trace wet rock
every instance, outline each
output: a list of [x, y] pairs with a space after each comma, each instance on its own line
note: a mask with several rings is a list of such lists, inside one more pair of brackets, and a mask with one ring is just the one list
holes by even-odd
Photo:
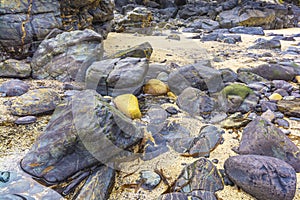
[[106, 37], [111, 28], [111, 21], [113, 18], [114, 2], [110, 0], [96, 1], [62, 1], [52, 0], [50, 1], [35, 1], [29, 2], [25, 1], [3, 2], [0, 20], [2, 22], [1, 27], [0, 45], [1, 47], [0, 60], [4, 57], [10, 57], [20, 59], [25, 58], [32, 55], [42, 40], [47, 37], [52, 37], [63, 31], [82, 30], [88, 28], [92, 29]]
[[221, 75], [221, 73], [217, 70], [210, 67], [210, 62], [206, 61], [201, 61], [194, 64], [184, 66], [180, 68], [180, 69], [170, 73], [169, 75], [168, 84], [170, 88], [171, 91], [178, 95], [186, 88], [191, 86], [192, 87], [197, 88], [201, 90], [207, 90], [212, 93], [220, 91], [224, 86]]
[[191, 115], [194, 116], [199, 115], [203, 117], [207, 117], [214, 110], [216, 106], [216, 103], [213, 98], [209, 97], [206, 93], [198, 89], [190, 87], [188, 87], [178, 96], [177, 101], [178, 107], [187, 112]]
[[94, 170], [93, 172], [86, 181], [82, 188], [81, 188], [80, 192], [76, 198], [76, 199], [81, 200], [89, 199], [93, 199], [98, 198], [96, 199], [103, 200], [108, 199], [109, 196], [115, 181], [115, 170], [106, 166], [102, 165]]
[[269, 80], [281, 80], [290, 81], [295, 77], [296, 73], [295, 69], [292, 67], [275, 64], [264, 64], [249, 70], [256, 74], [260, 76]]
[[39, 89], [31, 90], [24, 94], [18, 97], [17, 97], [11, 101], [11, 113], [14, 115], [22, 116], [31, 115], [35, 115], [47, 113], [51, 112], [55, 109], [57, 104], [60, 102], [60, 98], [58, 94], [53, 90], [52, 89], [42, 88], [44, 89]]
[[236, 27], [229, 29], [229, 32], [232, 33], [244, 34], [259, 35], [264, 35], [264, 33], [263, 28], [259, 27], [249, 27], [240, 26]]
[[[54, 200], [54, 199], [58, 200], [62, 200], [64, 199], [60, 194], [55, 191], [40, 184], [33, 179], [29, 176], [24, 173], [20, 172], [10, 171], [6, 171], [4, 172], [0, 172], [2, 180], [0, 178], [0, 187], [1, 199], [10, 200], [10, 199], [15, 200], [22, 200], [27, 199], [25, 200], [41, 199]], [[2, 179], [5, 178], [5, 180]]]
[[20, 61], [12, 59], [9, 59], [2, 62], [0, 62], [0, 77], [17, 78], [26, 78], [30, 77], [31, 73], [31, 69], [30, 64], [23, 62], [25, 61]]
[[150, 190], [152, 190], [160, 183], [161, 179], [160, 175], [152, 171], [146, 170], [144, 170], [140, 172], [140, 180], [137, 182], [143, 182], [143, 184], [141, 185], [144, 189], [152, 191]]
[[123, 58], [130, 57], [141, 58], [145, 58], [150, 59], [151, 55], [153, 51], [153, 49], [150, 43], [149, 42], [145, 42], [143, 43], [135, 46], [125, 50], [120, 51], [116, 53], [111, 56], [108, 57], [111, 58]]
[[254, 45], [249, 47], [251, 49], [281, 49], [281, 44], [280, 40], [273, 40], [275, 39], [268, 40], [264, 39], [260, 39], [254, 42], [256, 43]]
[[270, 122], [260, 117], [257, 117], [244, 128], [241, 141], [237, 151], [238, 153], [243, 155], [248, 154], [261, 155], [275, 157], [284, 161], [290, 164], [294, 168], [296, 172], [300, 172], [300, 158], [299, 149], [283, 132]]
[[188, 194], [194, 192], [201, 192], [206, 191], [214, 193], [215, 192], [223, 189], [223, 185], [222, 181], [221, 176], [215, 166], [208, 160], [204, 158], [201, 158], [184, 168], [174, 184], [172, 191], [175, 192], [175, 191], [185, 193], [183, 194]]
[[[75, 187], [78, 182], [89, 174], [89, 169], [91, 166], [98, 165], [100, 161], [110, 167], [109, 163], [118, 163], [122, 161], [122, 155], [125, 156], [127, 161], [134, 158], [134, 155], [126, 149], [139, 142], [141, 137], [139, 128], [129, 119], [112, 106], [107, 103], [101, 96], [94, 91], [88, 90], [84, 90], [72, 97], [72, 99], [65, 102], [57, 107], [48, 124], [45, 130], [40, 136], [29, 152], [25, 156], [21, 162], [21, 166], [24, 171], [51, 185], [63, 182], [68, 178], [71, 178], [71, 183], [63, 184], [60, 190], [63, 193]], [[101, 171], [97, 174], [87, 184], [94, 185], [100, 178], [102, 182], [107, 178], [102, 179]], [[104, 176], [112, 177], [110, 172]], [[108, 181], [102, 186], [107, 188]], [[91, 189], [89, 185], [87, 188]]]
[[119, 96], [118, 96], [114, 99], [114, 103], [116, 106], [123, 114], [132, 119], [141, 118], [141, 112], [140, 112], [138, 100], [134, 95], [130, 94], [124, 94]]
[[32, 77], [36, 79], [55, 79], [63, 82], [76, 80], [76, 76], [82, 76], [85, 72], [86, 68], [95, 61], [101, 60], [103, 56], [103, 44], [102, 46], [103, 37], [99, 34], [91, 30], [87, 29], [83, 31], [78, 31], [66, 32], [58, 35], [54, 38], [48, 39], [43, 41], [39, 46], [32, 59], [31, 65], [32, 69]]
[[169, 92], [169, 88], [166, 84], [161, 81], [157, 79], [151, 79], [144, 85], [143, 90], [145, 94], [158, 95], [163, 95], [168, 93]]
[[296, 174], [294, 169], [290, 165], [283, 161], [279, 159], [271, 157], [266, 156], [252, 155], [241, 155], [239, 156], [234, 156], [229, 158], [225, 161], [224, 166], [226, 173], [233, 182], [242, 189], [256, 198], [260, 200], [278, 199], [287, 200], [292, 200], [294, 197], [296, 189]]
[[17, 79], [13, 79], [5, 82], [1, 85], [0, 86], [0, 93], [4, 93], [1, 95], [6, 96], [19, 96], [27, 92], [28, 91], [30, 86], [26, 83], [22, 81]]
[[106, 95], [115, 97], [119, 95], [128, 93], [137, 94], [141, 89], [144, 83], [144, 79], [148, 70], [149, 65], [147, 59], [143, 58], [134, 58], [129, 57], [122, 59], [117, 58], [115, 59], [110, 59], [94, 62], [88, 69], [86, 73], [85, 79], [86, 89], [94, 89], [102, 95]]
[[34, 116], [24, 116], [26, 117], [21, 117], [17, 119], [14, 123], [20, 125], [29, 124], [33, 123], [37, 121], [37, 118]]
[[281, 112], [288, 116], [295, 117], [300, 117], [300, 100], [298, 99], [296, 99], [292, 101], [284, 100], [279, 101], [277, 105], [280, 112]]

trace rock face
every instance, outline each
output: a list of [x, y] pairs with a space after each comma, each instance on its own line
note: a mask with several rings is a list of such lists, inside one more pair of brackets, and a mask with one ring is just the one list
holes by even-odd
[[25, 61], [20, 61], [12, 59], [8, 59], [0, 63], [0, 77], [17, 78], [26, 78], [30, 77], [31, 73], [31, 69], [30, 64], [23, 62]]
[[300, 172], [300, 157], [299, 148], [279, 129], [269, 121], [260, 117], [258, 117], [248, 124], [244, 129], [241, 141], [237, 151], [240, 154], [251, 154], [269, 156], [277, 158], [282, 160], [288, 163], [294, 168], [296, 172]]
[[224, 165], [225, 171], [228, 176], [236, 185], [240, 187], [245, 191], [253, 196], [259, 200], [267, 200], [271, 199], [278, 200], [292, 200], [294, 197], [296, 189], [296, 173], [294, 169], [290, 165], [283, 161], [279, 159], [271, 157], [266, 156], [250, 155], [243, 155], [239, 156], [235, 156], [231, 157], [226, 160]]
[[94, 89], [102, 95], [116, 96], [127, 93], [132, 94], [137, 94], [141, 89], [144, 83], [144, 79], [147, 73], [149, 67], [147, 59], [143, 58], [136, 58], [128, 57], [123, 59], [115, 58], [117, 59], [110, 59], [94, 62], [88, 69], [86, 73], [85, 83], [87, 89]]
[[46, 89], [39, 89], [31, 90], [28, 92], [18, 97], [11, 101], [11, 111], [13, 115], [23, 116], [30, 115], [36, 115], [51, 112], [55, 109], [57, 104], [60, 102], [60, 98], [58, 94], [54, 91], [52, 89], [48, 89], [44, 88]]
[[[118, 155], [124, 153], [131, 153], [125, 149], [135, 144], [140, 140], [139, 129], [126, 117], [115, 108], [107, 103], [101, 96], [94, 91], [88, 90], [84, 90], [71, 97], [73, 98], [58, 106], [55, 111], [43, 134], [37, 140], [32, 148], [21, 161], [21, 166], [24, 171], [51, 185], [63, 182], [77, 172], [82, 171], [79, 177], [74, 178], [73, 182], [69, 183], [62, 188], [62, 194], [66, 194], [71, 189], [85, 177], [89, 175], [89, 171], [83, 170], [100, 163], [117, 162]], [[92, 175], [92, 179], [85, 183], [90, 190], [94, 189], [94, 183], [98, 185], [97, 180], [105, 181], [106, 178], [102, 180], [102, 172]], [[109, 187], [106, 185], [111, 181], [105, 183], [102, 187]], [[92, 194], [99, 194], [95, 189]], [[113, 172], [109, 169], [105, 169], [111, 174]], [[107, 175], [109, 180], [113, 175]], [[88, 191], [84, 190], [90, 195]]]
[[92, 29], [101, 34], [105, 37], [110, 30], [111, 25], [111, 21], [113, 18], [114, 2], [111, 0], [100, 0], [78, 1], [62, 0], [64, 1], [53, 0], [47, 1], [43, 0], [31, 1], [18, 0], [16, 1], [8, 1], [2, 2], [1, 7], [0, 21], [3, 22], [0, 26], [1, 33], [0, 36], [0, 61], [10, 57], [20, 59], [32, 55], [37, 48], [39, 43], [49, 34], [51, 38], [62, 31], [82, 30], [87, 28]]
[[84, 73], [85, 71], [86, 65], [90, 65], [93, 61], [97, 61], [101, 59], [103, 55], [103, 48], [102, 43], [103, 37], [97, 33], [88, 29], [83, 30], [85, 31], [78, 31], [66, 32], [58, 35], [54, 38], [49, 39], [42, 42], [35, 53], [32, 59], [31, 65], [32, 69], [32, 77], [38, 79], [54, 79], [65, 82], [66, 81], [74, 81], [78, 73]]

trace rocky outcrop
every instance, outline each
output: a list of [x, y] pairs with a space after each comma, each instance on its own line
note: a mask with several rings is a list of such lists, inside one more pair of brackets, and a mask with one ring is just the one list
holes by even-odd
[[82, 30], [87, 28], [92, 29], [99, 33], [105, 37], [110, 30], [111, 25], [111, 21], [113, 18], [114, 2], [111, 0], [100, 0], [78, 1], [62, 0], [64, 1], [52, 0], [47, 1], [45, 0], [30, 1], [19, 0], [15, 1], [6, 1], [1, 3], [0, 21], [2, 22], [0, 26], [0, 61], [11, 57], [19, 59], [24, 58], [33, 54], [42, 40], [46, 37], [52, 37], [63, 31]]

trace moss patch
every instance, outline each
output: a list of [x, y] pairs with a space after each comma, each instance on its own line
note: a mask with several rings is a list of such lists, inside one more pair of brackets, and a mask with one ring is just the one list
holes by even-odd
[[240, 96], [243, 100], [250, 94], [254, 92], [248, 87], [244, 85], [240, 84], [232, 84], [227, 86], [221, 91], [227, 98], [230, 95], [235, 95]]

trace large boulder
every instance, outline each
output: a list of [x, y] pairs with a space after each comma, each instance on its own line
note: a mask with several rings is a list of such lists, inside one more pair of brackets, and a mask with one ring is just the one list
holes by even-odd
[[103, 44], [102, 46], [103, 37], [99, 34], [91, 30], [87, 29], [83, 31], [78, 31], [66, 32], [58, 35], [54, 38], [49, 39], [42, 42], [32, 58], [31, 66], [32, 68], [32, 77], [38, 79], [54, 79], [65, 82], [66, 81], [74, 81], [81, 73], [85, 73], [85, 68], [94, 61], [100, 60], [103, 56]]

